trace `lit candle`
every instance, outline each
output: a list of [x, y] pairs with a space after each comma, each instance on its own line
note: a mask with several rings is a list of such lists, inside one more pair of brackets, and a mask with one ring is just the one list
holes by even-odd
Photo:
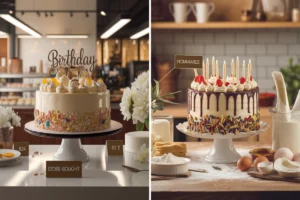
[[210, 78], [209, 73], [209, 60], [207, 57], [206, 66], [206, 78], [209, 79]]
[[245, 60], [243, 60], [242, 73], [242, 77], [246, 78], [245, 77], [245, 66], [246, 68], [245, 64]]
[[218, 80], [219, 76], [219, 71], [218, 60], [216, 60], [216, 77]]
[[234, 65], [234, 61], [232, 58], [231, 65], [231, 71], [232, 83], [234, 83], [235, 69]]
[[223, 85], [225, 85], [226, 79], [226, 62], [224, 59], [223, 68]]
[[215, 76], [216, 75], [215, 66], [215, 58], [213, 55], [212, 60], [212, 76]]
[[204, 79], [205, 81], [206, 79], [206, 68], [204, 60], [203, 59], [202, 68], [202, 72]]
[[239, 79], [239, 58], [237, 55], [236, 64], [236, 78], [238, 82]]

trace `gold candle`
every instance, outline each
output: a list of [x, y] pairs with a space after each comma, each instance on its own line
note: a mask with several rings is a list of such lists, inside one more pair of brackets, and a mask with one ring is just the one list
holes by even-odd
[[218, 80], [219, 76], [219, 71], [218, 60], [216, 60], [216, 77]]
[[252, 76], [252, 66], [251, 59], [249, 59], [250, 70], [249, 73], [250, 73], [249, 75], [249, 79], [250, 81], [250, 77]]
[[251, 63], [249, 62], [248, 61], [248, 66], [247, 77], [247, 81], [250, 81], [250, 67]]
[[239, 58], [237, 55], [236, 64], [236, 77], [238, 83], [239, 80]]
[[215, 66], [215, 59], [213, 55], [212, 60], [212, 76], [215, 76], [216, 75]]
[[245, 75], [245, 66], [246, 68], [245, 64], [245, 60], [243, 60], [242, 73], [242, 77], [246, 78]]
[[210, 78], [209, 73], [210, 69], [209, 71], [209, 60], [207, 57], [206, 66], [206, 78], [209, 79]]
[[226, 79], [226, 62], [224, 59], [223, 68], [223, 85], [225, 85]]
[[234, 61], [232, 58], [231, 65], [231, 73], [232, 83], [236, 82], [235, 81], [234, 79], [235, 73]]
[[206, 79], [206, 68], [204, 60], [203, 59], [202, 68], [202, 72], [204, 79], [205, 81]]

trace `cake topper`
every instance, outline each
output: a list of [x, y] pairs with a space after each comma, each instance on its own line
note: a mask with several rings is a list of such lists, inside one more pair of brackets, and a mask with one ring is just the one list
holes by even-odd
[[85, 66], [89, 66], [89, 70], [90, 72], [94, 71], [97, 60], [96, 61], [95, 56], [85, 56], [84, 53], [84, 49], [82, 48], [81, 47], [80, 52], [78, 57], [75, 56], [75, 51], [73, 48], [72, 50], [68, 50], [66, 55], [60, 55], [56, 49], [51, 50], [48, 55], [48, 61], [51, 62], [51, 67], [49, 71], [49, 74], [53, 74], [57, 72], [59, 67], [64, 66], [62, 67], [66, 67]]

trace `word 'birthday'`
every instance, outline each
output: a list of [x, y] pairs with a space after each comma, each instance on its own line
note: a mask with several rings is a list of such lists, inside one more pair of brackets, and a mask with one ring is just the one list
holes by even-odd
[[48, 61], [51, 62], [51, 67], [54, 68], [62, 66], [81, 66], [88, 65], [91, 72], [95, 69], [95, 65], [97, 61], [95, 58], [95, 56], [84, 56], [84, 49], [82, 49], [81, 48], [79, 57], [76, 57], [75, 55], [75, 51], [73, 48], [70, 52], [70, 50], [67, 51], [67, 55], [60, 55], [57, 50], [54, 49], [50, 51], [48, 55]]

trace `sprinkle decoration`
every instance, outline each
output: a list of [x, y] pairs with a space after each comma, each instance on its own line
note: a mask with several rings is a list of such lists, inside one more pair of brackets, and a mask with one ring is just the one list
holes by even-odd
[[102, 108], [94, 112], [87, 112], [83, 114], [73, 113], [64, 113], [57, 110], [52, 110], [47, 113], [41, 112], [36, 108], [34, 112], [35, 116], [35, 126], [39, 128], [55, 131], [64, 132], [86, 132], [106, 129], [106, 128], [110, 127], [110, 123], [111, 121], [110, 116], [111, 110], [108, 108]]
[[256, 131], [260, 129], [260, 114], [249, 115], [249, 117], [242, 118], [239, 116], [240, 117], [224, 116], [218, 117], [211, 115], [207, 115], [196, 120], [193, 116], [189, 114], [187, 117], [188, 121], [188, 125], [187, 129], [190, 131], [197, 132], [201, 134], [204, 133], [211, 133], [212, 135], [218, 133], [225, 135], [229, 133], [238, 134], [239, 132], [243, 132]]

